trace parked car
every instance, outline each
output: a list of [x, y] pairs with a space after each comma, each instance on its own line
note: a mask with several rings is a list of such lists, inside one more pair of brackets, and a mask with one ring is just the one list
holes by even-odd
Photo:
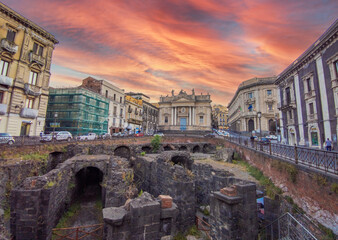
[[262, 144], [266, 145], [270, 143], [270, 140], [267, 138], [261, 138], [259, 141], [260, 144]]
[[77, 137], [77, 139], [81, 141], [94, 140], [98, 137], [97, 136], [95, 133], [88, 133], [88, 134], [80, 136]]
[[277, 140], [278, 138], [278, 137], [274, 135], [270, 135], [265, 137], [271, 140]]
[[108, 133], [103, 133], [99, 135], [98, 138], [101, 139], [110, 139], [111, 137], [112, 136]]
[[159, 136], [163, 137], [165, 135], [161, 132], [158, 132], [153, 135], [155, 136]]
[[133, 136], [137, 137], [141, 137], [145, 135], [142, 133], [137, 133]]
[[59, 132], [58, 132], [53, 135], [53, 139], [57, 141], [61, 141], [65, 140], [67, 141], [71, 141], [72, 137], [73, 138], [71, 133], [67, 131], [61, 131]]
[[15, 140], [14, 139], [10, 134], [6, 133], [0, 133], [0, 144], [6, 144], [11, 145], [15, 143]]
[[53, 135], [51, 134], [43, 134], [40, 138], [40, 142], [49, 142], [53, 140]]
[[210, 138], [214, 138], [218, 135], [215, 133], [210, 133], [205, 135], [203, 136], [205, 137]]

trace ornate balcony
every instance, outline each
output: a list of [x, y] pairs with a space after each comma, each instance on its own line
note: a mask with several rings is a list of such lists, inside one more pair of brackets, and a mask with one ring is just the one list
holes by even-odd
[[9, 87], [13, 85], [13, 78], [8, 77], [6, 76], [0, 75], [0, 85], [5, 85]]
[[316, 90], [312, 90], [306, 93], [305, 94], [305, 99], [309, 99], [315, 97], [316, 96], [315, 91]]
[[247, 104], [251, 104], [255, 103], [255, 98], [253, 97], [254, 98], [249, 98], [245, 99], [245, 103]]
[[20, 115], [22, 118], [26, 118], [35, 119], [38, 115], [38, 111], [37, 109], [23, 108], [22, 109], [20, 113]]
[[34, 62], [42, 66], [44, 66], [46, 59], [43, 57], [32, 52], [30, 52], [29, 55], [29, 59], [31, 63]]
[[1, 40], [1, 48], [7, 51], [12, 54], [15, 54], [18, 50], [18, 45], [17, 45], [14, 43], [9, 41], [9, 40], [5, 38]]
[[24, 86], [24, 90], [26, 95], [36, 96], [40, 96], [41, 94], [41, 88], [37, 86], [32, 85], [27, 83], [25, 83]]
[[5, 104], [0, 104], [0, 115], [5, 115], [7, 112], [7, 106], [9, 105]]

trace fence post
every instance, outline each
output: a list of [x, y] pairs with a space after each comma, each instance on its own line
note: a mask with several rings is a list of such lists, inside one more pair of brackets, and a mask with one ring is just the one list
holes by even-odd
[[294, 147], [295, 146], [294, 150], [295, 154], [295, 163], [298, 164], [298, 155], [297, 150], [297, 146], [295, 143]]
[[78, 234], [79, 228], [76, 228], [76, 236], [75, 240], [78, 240]]
[[269, 142], [269, 150], [271, 156], [271, 142]]

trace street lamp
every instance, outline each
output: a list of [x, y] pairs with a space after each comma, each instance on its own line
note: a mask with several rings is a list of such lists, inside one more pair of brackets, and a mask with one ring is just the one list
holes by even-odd
[[58, 113], [54, 113], [54, 118], [53, 131], [53, 135], [55, 135], [56, 119], [58, 117]]
[[257, 112], [257, 116], [259, 120], [259, 126], [260, 140], [261, 138], [261, 112]]
[[278, 117], [277, 119], [278, 116], [276, 112], [275, 115], [275, 123], [276, 127], [275, 130], [275, 134], [278, 138], [278, 136], [277, 126], [278, 128], [277, 123]]

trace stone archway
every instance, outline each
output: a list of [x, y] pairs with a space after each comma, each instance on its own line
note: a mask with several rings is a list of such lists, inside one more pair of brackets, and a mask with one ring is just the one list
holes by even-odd
[[117, 147], [114, 151], [114, 155], [117, 156], [118, 156], [129, 159], [131, 154], [130, 148], [126, 146], [121, 146]]
[[179, 151], [187, 151], [187, 149], [188, 151], [187, 146], [183, 145], [179, 147]]
[[95, 167], [85, 167], [78, 171], [75, 176], [76, 190], [77, 197], [84, 197], [88, 199], [89, 198], [97, 197], [102, 195], [101, 184], [103, 180], [103, 174], [101, 170]]
[[199, 145], [195, 145], [193, 148], [192, 152], [195, 153], [202, 151], [201, 150]]
[[148, 154], [151, 153], [152, 148], [149, 146], [144, 146], [141, 148], [142, 152], [144, 152]]

